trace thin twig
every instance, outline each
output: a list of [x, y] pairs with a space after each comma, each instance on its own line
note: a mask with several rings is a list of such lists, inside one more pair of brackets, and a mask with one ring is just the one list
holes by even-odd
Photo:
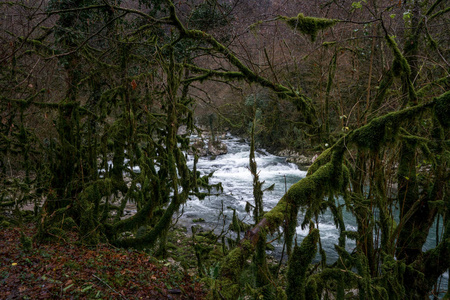
[[45, 59], [50, 59], [67, 56], [77, 52], [93, 38], [98, 35], [106, 28], [111, 24], [117, 20], [125, 16], [127, 14], [126, 12], [114, 18], [108, 22], [97, 31], [86, 39], [75, 49], [68, 52], [53, 55], [50, 57]]
[[104, 284], [111, 290], [115, 293], [120, 295], [123, 299], [129, 299], [127, 298], [120, 293], [115, 290], [108, 284], [103, 280], [94, 274], [93, 273], [93, 277], [94, 277], [100, 281]]

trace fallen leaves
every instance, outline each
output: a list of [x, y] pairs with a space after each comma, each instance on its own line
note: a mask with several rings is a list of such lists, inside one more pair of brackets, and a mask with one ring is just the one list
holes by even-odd
[[[104, 245], [98, 245], [95, 249], [76, 245], [77, 241], [75, 236], [68, 237], [69, 243], [57, 243], [37, 245], [30, 251], [25, 253], [20, 247], [20, 229], [6, 228], [0, 234], [0, 294], [8, 299], [13, 299], [27, 297], [31, 299], [64, 298], [79, 298], [83, 299], [104, 298], [143, 299], [166, 299], [176, 294], [178, 299], [204, 299], [204, 292], [202, 286], [186, 274], [181, 274], [167, 265], [151, 263], [148, 255], [144, 253], [114, 248]], [[31, 237], [34, 233], [34, 229], [29, 229], [25, 234]], [[176, 283], [174, 286], [173, 278], [179, 278]]]

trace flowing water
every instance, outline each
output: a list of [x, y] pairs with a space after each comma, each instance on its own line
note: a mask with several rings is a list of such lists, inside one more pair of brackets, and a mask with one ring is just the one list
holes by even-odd
[[[232, 219], [234, 209], [243, 222], [252, 223], [252, 216], [245, 211], [246, 202], [254, 204], [253, 191], [253, 179], [249, 169], [249, 155], [250, 147], [248, 143], [239, 138], [228, 135], [223, 141], [228, 146], [228, 153], [212, 159], [208, 157], [201, 157], [198, 162], [197, 169], [203, 175], [215, 172], [209, 183], [222, 183], [223, 193], [216, 196], [210, 196], [201, 201], [195, 197], [185, 204], [183, 215], [180, 219], [188, 228], [194, 224], [192, 220], [200, 218], [205, 219], [200, 225], [207, 228], [214, 228], [217, 233], [223, 228], [227, 229]], [[256, 159], [260, 180], [265, 182], [263, 189], [275, 184], [274, 190], [264, 192], [263, 200], [264, 204], [264, 210], [267, 211], [274, 207], [290, 186], [306, 176], [306, 171], [300, 170], [295, 164], [287, 163], [285, 158], [273, 155], [263, 150], [257, 150]], [[332, 214], [328, 211], [319, 218], [319, 228], [321, 236], [322, 245], [327, 254], [327, 262], [334, 262], [338, 257], [333, 245], [338, 244], [339, 233], [333, 221]], [[344, 210], [344, 218], [347, 230], [356, 230], [356, 220], [352, 214]], [[435, 225], [430, 232], [430, 236], [423, 250], [434, 248], [436, 243]], [[275, 250], [270, 254], [277, 258], [281, 256], [283, 241], [273, 243]], [[308, 232], [308, 228], [303, 231], [299, 225], [297, 229], [297, 239], [300, 243]], [[347, 239], [346, 247], [349, 252], [355, 248], [355, 242]], [[447, 289], [448, 273], [443, 276], [441, 288]], [[303, 221], [303, 215], [300, 211], [298, 218], [298, 225]], [[189, 155], [189, 165], [193, 167], [193, 158]]]
[[[231, 220], [235, 209], [239, 218], [245, 222], [252, 223], [252, 216], [245, 211], [246, 202], [254, 204], [253, 191], [253, 179], [249, 167], [249, 153], [250, 147], [248, 143], [239, 138], [230, 136], [222, 142], [227, 143], [228, 153], [212, 159], [205, 157], [200, 158], [196, 167], [203, 175], [214, 172], [211, 182], [216, 183], [221, 182], [223, 187], [223, 193], [216, 196], [211, 196], [203, 200], [193, 199], [185, 205], [183, 218], [185, 222], [201, 217], [206, 221], [201, 224], [209, 228], [216, 227], [216, 231], [221, 231], [223, 222], [223, 215], [226, 215], [226, 229]], [[263, 150], [258, 150], [255, 156], [259, 173], [260, 181], [264, 181], [263, 189], [275, 184], [273, 191], [266, 191], [263, 196], [264, 210], [267, 211], [274, 207], [291, 185], [297, 182], [306, 176], [306, 171], [300, 170], [295, 164], [287, 163], [285, 158], [273, 155]], [[336, 261], [337, 257], [333, 244], [338, 244], [339, 231], [334, 224], [331, 213], [328, 211], [319, 218], [319, 227], [323, 247], [327, 253], [327, 261]], [[344, 212], [346, 221], [347, 230], [356, 230], [356, 221], [351, 214]], [[302, 229], [300, 224], [297, 228], [297, 239], [300, 243], [308, 233], [308, 228]], [[283, 241], [273, 243], [275, 250], [272, 255], [279, 258]], [[347, 241], [347, 249], [351, 251], [355, 246], [354, 241]], [[300, 211], [298, 221], [299, 225], [303, 220], [303, 216]], [[190, 156], [191, 167], [194, 162]]]

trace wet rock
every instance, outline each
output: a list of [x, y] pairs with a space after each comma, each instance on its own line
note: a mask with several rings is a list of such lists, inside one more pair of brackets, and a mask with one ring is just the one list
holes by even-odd
[[190, 154], [194, 154], [194, 152], [200, 157], [208, 156], [209, 155], [213, 157], [224, 154], [228, 153], [228, 150], [226, 144], [218, 140], [214, 141], [215, 142], [208, 141], [207, 146], [205, 143], [203, 139], [195, 139], [191, 146], [193, 148], [187, 152]]
[[187, 126], [185, 125], [183, 125], [179, 127], [177, 133], [179, 135], [183, 135], [187, 134]]
[[312, 159], [303, 155], [298, 155], [300, 156], [292, 156], [287, 158], [286, 160], [287, 162], [291, 162], [300, 165], [311, 165], [312, 163]]
[[208, 149], [204, 147], [206, 146], [205, 142], [201, 139], [195, 139], [191, 146], [192, 148], [187, 152], [190, 154], [194, 154], [194, 152], [200, 157], [206, 156], [208, 153]]
[[279, 157], [280, 156], [287, 157], [285, 161], [289, 162], [302, 166], [308, 166], [312, 164], [313, 162], [314, 157], [309, 157], [294, 151], [286, 149], [282, 150], [277, 153]]
[[212, 142], [210, 141], [208, 144], [208, 154], [211, 155], [215, 156], [224, 154], [228, 153], [227, 145], [220, 141], [216, 141]]

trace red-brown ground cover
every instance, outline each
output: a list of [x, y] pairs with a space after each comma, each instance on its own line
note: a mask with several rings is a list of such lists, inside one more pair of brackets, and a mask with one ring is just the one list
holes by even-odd
[[[21, 241], [21, 228], [0, 228], [0, 299], [113, 299], [203, 299], [205, 294], [201, 284], [169, 263], [161, 262], [144, 253], [135, 251], [115, 248], [109, 245], [101, 244], [94, 248], [79, 245], [75, 236], [69, 233], [63, 240], [39, 245], [34, 243], [32, 248], [27, 250]], [[24, 229], [24, 236], [31, 237], [35, 231], [31, 224], [28, 229]]]

